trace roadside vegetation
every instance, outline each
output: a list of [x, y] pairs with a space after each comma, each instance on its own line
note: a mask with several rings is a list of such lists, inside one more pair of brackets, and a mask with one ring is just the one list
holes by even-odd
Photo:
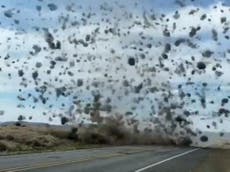
[[162, 134], [158, 133], [158, 134], [151, 132], [143, 132], [127, 129], [123, 125], [119, 125], [116, 121], [111, 120], [105, 124], [96, 125], [92, 125], [76, 128], [78, 127], [73, 127], [67, 130], [61, 129], [55, 129], [48, 127], [50, 126], [37, 127], [21, 125], [17, 121], [14, 126], [8, 126], [0, 127], [0, 152], [31, 152], [48, 151], [65, 150], [69, 150], [102, 146], [132, 145], [152, 145], [157, 144], [164, 145], [187, 144], [186, 140], [181, 141], [180, 143], [176, 142], [171, 139], [167, 137], [162, 137]]

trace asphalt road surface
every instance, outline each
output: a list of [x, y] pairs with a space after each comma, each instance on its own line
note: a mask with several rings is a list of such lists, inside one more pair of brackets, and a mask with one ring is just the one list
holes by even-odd
[[[230, 154], [225, 151], [194, 148], [185, 147], [181, 148], [180, 147], [148, 146], [123, 146], [119, 147], [110, 147], [80, 150], [73, 151], [41, 153], [20, 155], [4, 156], [0, 156], [0, 172], [21, 172], [25, 171], [34, 172], [207, 172], [224, 172], [228, 172], [230, 168], [226, 167], [230, 164]], [[225, 163], [220, 159], [225, 158]]]

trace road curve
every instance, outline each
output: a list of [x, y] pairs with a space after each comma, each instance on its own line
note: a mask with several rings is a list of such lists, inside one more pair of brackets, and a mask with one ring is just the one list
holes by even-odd
[[42, 153], [7, 156], [0, 156], [0, 172], [22, 172], [26, 171], [37, 172], [104, 172], [175, 172], [192, 172], [199, 168], [201, 162], [208, 158], [210, 150], [204, 149], [183, 147], [183, 148], [178, 147], [160, 146], [121, 146], [119, 147], [110, 147], [79, 150], [74, 151], [56, 152]]

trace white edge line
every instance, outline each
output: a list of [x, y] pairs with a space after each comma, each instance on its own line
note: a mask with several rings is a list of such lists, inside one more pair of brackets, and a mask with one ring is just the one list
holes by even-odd
[[152, 164], [145, 167], [141, 168], [137, 170], [134, 171], [136, 172], [141, 172], [145, 170], [153, 167], [163, 163], [174, 159], [185, 155], [191, 153], [200, 149], [201, 148], [198, 148], [194, 149], [181, 153], [168, 158], [158, 162]]

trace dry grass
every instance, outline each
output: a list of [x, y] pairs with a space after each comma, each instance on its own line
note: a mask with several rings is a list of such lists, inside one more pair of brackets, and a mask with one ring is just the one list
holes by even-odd
[[67, 139], [69, 132], [65, 131], [58, 131], [50, 130], [46, 128], [23, 127], [14, 126], [11, 126], [7, 127], [1, 127], [0, 130], [0, 151], [25, 151], [36, 150], [51, 149], [56, 147], [60, 147], [64, 145], [73, 145], [73, 141]]
[[170, 138], [163, 136], [159, 133], [153, 133], [155, 132], [147, 133], [141, 132], [134, 130], [126, 128], [115, 121], [110, 121], [105, 124], [95, 125], [91, 125], [87, 127], [73, 128], [69, 131], [64, 130], [52, 129], [48, 127], [38, 127], [18, 126], [14, 126], [0, 127], [0, 152], [12, 152], [46, 150], [63, 150], [80, 148], [98, 145], [151, 145], [156, 144], [167, 145], [176, 144]]

